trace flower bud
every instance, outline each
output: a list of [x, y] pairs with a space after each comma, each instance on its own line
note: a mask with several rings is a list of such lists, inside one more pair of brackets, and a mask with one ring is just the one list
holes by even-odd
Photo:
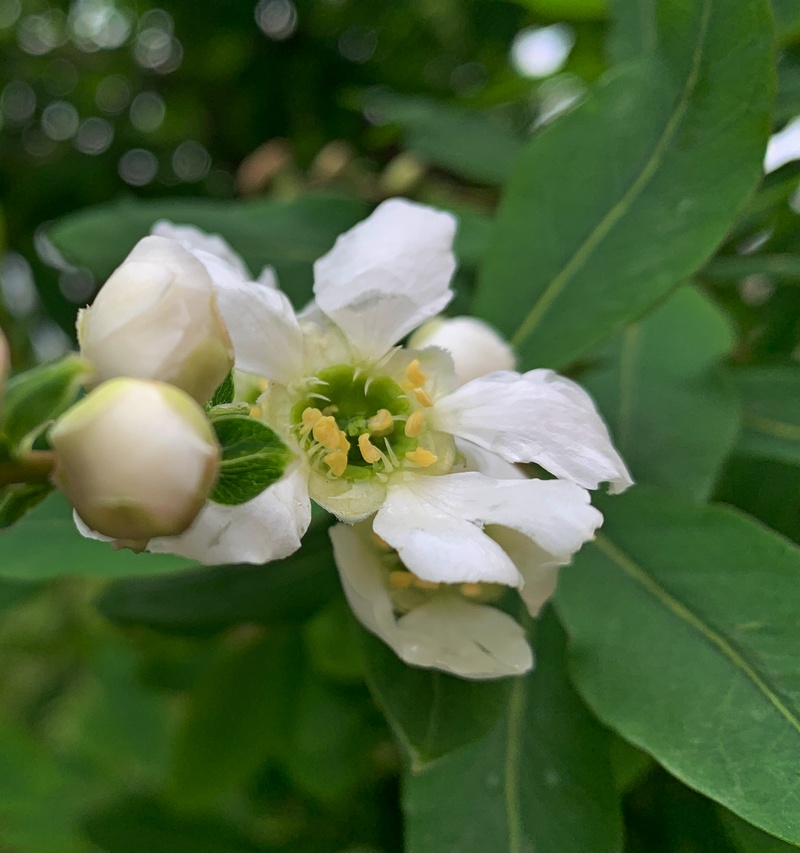
[[438, 318], [431, 320], [414, 333], [409, 342], [409, 346], [417, 348], [433, 346], [446, 350], [453, 359], [457, 381], [459, 385], [494, 371], [515, 369], [515, 357], [511, 346], [490, 326], [477, 318], [470, 317]]
[[50, 440], [57, 456], [53, 481], [67, 496], [84, 522], [92, 529], [113, 539], [144, 542], [152, 537], [178, 535], [187, 529], [202, 509], [215, 482], [221, 453], [213, 430], [202, 409], [183, 392], [168, 384], [124, 378], [105, 382], [64, 414], [50, 431]]
[[232, 367], [233, 355], [230, 337], [217, 307], [212, 280], [201, 262], [175, 240], [151, 235], [141, 240], [101, 289], [92, 306], [79, 312], [77, 330], [82, 355], [94, 366], [94, 385], [116, 377], [125, 376], [163, 381], [179, 387], [200, 403], [207, 401]]

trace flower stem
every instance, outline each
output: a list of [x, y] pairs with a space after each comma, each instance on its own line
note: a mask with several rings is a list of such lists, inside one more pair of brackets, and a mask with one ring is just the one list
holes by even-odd
[[50, 451], [30, 451], [18, 458], [0, 462], [0, 486], [29, 483], [34, 484], [44, 484], [49, 482], [51, 473], [55, 463], [55, 454]]

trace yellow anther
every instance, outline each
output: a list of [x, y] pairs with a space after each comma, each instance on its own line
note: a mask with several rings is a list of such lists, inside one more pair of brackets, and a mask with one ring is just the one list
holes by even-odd
[[332, 450], [340, 449], [341, 441], [341, 432], [332, 416], [320, 416], [313, 427], [313, 435], [314, 439], [327, 449]]
[[413, 392], [416, 386], [408, 379], [403, 379], [405, 380], [401, 380], [399, 384], [402, 389], [407, 392]]
[[368, 419], [367, 424], [368, 429], [374, 433], [384, 434], [389, 432], [393, 427], [394, 423], [392, 415], [386, 408], [379, 410], [375, 415]]
[[332, 474], [337, 477], [341, 476], [344, 472], [347, 466], [348, 460], [347, 454], [342, 450], [336, 450], [324, 456], [324, 462], [329, 468]]
[[465, 582], [460, 584], [460, 592], [465, 596], [474, 598], [480, 596], [482, 592], [482, 588], [480, 583], [470, 582]]
[[315, 426], [322, 416], [322, 414], [319, 409], [308, 407], [303, 411], [301, 416], [302, 422], [302, 426], [300, 432], [301, 438], [308, 434]]
[[362, 433], [358, 439], [358, 446], [364, 461], [370, 464], [377, 462], [381, 460], [381, 453], [371, 444], [369, 433]]
[[337, 413], [339, 409], [337, 405], [327, 405], [322, 411], [322, 415], [329, 416]]
[[425, 407], [429, 407], [433, 406], [433, 401], [429, 395], [421, 388], [414, 388], [414, 394], [417, 400], [421, 405]]
[[409, 571], [392, 571], [389, 575], [390, 584], [397, 589], [408, 589], [414, 582], [415, 578]]
[[387, 551], [394, 551], [393, 547], [390, 545], [373, 531], [371, 533], [371, 537], [375, 545], [376, 545], [381, 549]]
[[261, 419], [262, 415], [262, 412], [260, 407], [256, 405], [251, 405], [249, 412], [250, 417], [256, 419]]
[[434, 582], [423, 579], [413, 575], [413, 585], [421, 589], [434, 590], [440, 587], [440, 582]]
[[344, 451], [345, 453], [349, 452], [351, 445], [349, 441], [345, 432], [341, 430], [339, 432], [339, 444], [337, 449]]
[[407, 365], [405, 372], [407, 379], [411, 382], [414, 387], [421, 387], [428, 378], [428, 377], [421, 369], [419, 359], [414, 359]]
[[438, 457], [431, 452], [419, 446], [415, 451], [405, 453], [405, 458], [421, 467], [428, 467], [437, 461]]
[[404, 429], [405, 435], [408, 437], [416, 437], [420, 435], [424, 428], [425, 424], [425, 416], [423, 411], [417, 410], [410, 415], [407, 420]]
[[258, 387], [261, 393], [265, 392], [269, 386], [269, 380], [265, 379], [261, 379], [258, 383]]

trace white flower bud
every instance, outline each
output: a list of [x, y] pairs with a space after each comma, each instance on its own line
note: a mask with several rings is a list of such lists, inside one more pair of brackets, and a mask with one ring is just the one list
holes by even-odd
[[94, 385], [121, 375], [163, 381], [177, 386], [201, 403], [207, 401], [232, 367], [233, 355], [230, 337], [217, 307], [213, 283], [203, 264], [175, 240], [151, 235], [141, 240], [101, 289], [92, 306], [79, 312], [77, 330], [82, 355], [94, 366]]
[[463, 316], [450, 319], [440, 318], [433, 319], [424, 325], [413, 334], [408, 345], [415, 348], [434, 346], [446, 350], [453, 359], [457, 381], [459, 385], [494, 371], [515, 369], [516, 361], [512, 348], [491, 326], [476, 318]]
[[94, 530], [114, 539], [144, 542], [152, 537], [178, 535], [187, 529], [204, 506], [217, 475], [220, 452], [213, 429], [201, 408], [187, 395], [169, 384], [122, 378], [104, 383], [64, 414], [50, 431], [50, 440], [57, 456], [53, 481], [65, 493], [84, 522]]

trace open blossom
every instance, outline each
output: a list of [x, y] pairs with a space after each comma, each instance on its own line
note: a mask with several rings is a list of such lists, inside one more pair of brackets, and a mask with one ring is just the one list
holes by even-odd
[[214, 432], [201, 408], [185, 392], [165, 383], [125, 378], [106, 381], [62, 415], [48, 434], [56, 455], [54, 482], [66, 494], [82, 521], [104, 536], [141, 548], [151, 537], [178, 534], [186, 530], [204, 506], [216, 479], [220, 452]]
[[150, 236], [140, 241], [101, 289], [93, 304], [79, 313], [77, 327], [81, 354], [92, 364], [95, 385], [112, 378], [126, 376], [167, 382], [181, 388], [201, 404], [207, 401], [233, 365], [233, 354], [227, 330], [216, 306], [216, 295], [210, 275], [193, 254], [176, 241], [157, 236]]
[[[497, 584], [530, 589], [521, 561], [510, 555], [519, 547], [542, 556], [538, 564], [563, 564], [595, 531], [601, 516], [591, 508], [586, 490], [608, 481], [613, 492], [627, 488], [631, 479], [589, 397], [575, 384], [544, 369], [522, 374], [507, 369], [490, 372], [459, 385], [452, 357], [438, 346], [409, 348], [398, 345], [407, 335], [439, 314], [452, 298], [454, 217], [405, 200], [391, 200], [338, 239], [333, 249], [315, 263], [314, 301], [298, 314], [267, 272], [257, 284], [246, 277], [243, 264], [223, 242], [191, 228], [159, 223], [156, 235], [178, 242], [203, 264], [214, 285], [217, 303], [234, 346], [237, 370], [265, 378], [267, 386], [257, 405], [263, 418], [293, 450], [296, 460], [280, 481], [240, 507], [208, 504], [184, 535], [150, 540], [148, 549], [182, 554], [206, 562], [263, 562], [285, 556], [297, 548], [310, 519], [310, 498], [348, 524], [368, 519], [381, 540], [421, 582], [457, 584]], [[504, 478], [516, 462], [536, 462], [559, 480]], [[501, 347], [485, 351], [484, 368], [490, 370]]]

